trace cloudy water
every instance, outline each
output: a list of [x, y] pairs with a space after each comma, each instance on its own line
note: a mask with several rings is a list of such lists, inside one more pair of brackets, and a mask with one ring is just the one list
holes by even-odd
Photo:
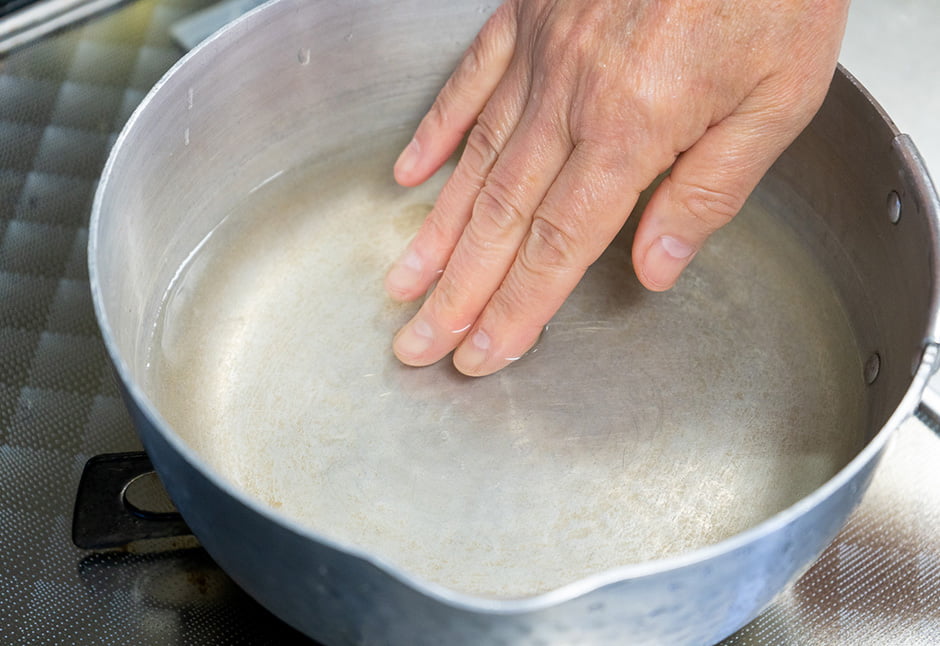
[[392, 302], [383, 292], [382, 277], [425, 217], [444, 177], [416, 189], [400, 189], [391, 180], [392, 153], [364, 147], [276, 178], [249, 195], [238, 212], [230, 213], [176, 276], [155, 327], [148, 388], [164, 417], [199, 454], [239, 487], [273, 508], [335, 540], [361, 546], [410, 573], [455, 589], [489, 596], [520, 597], [542, 592], [609, 568], [673, 555], [725, 539], [771, 516], [813, 491], [853, 457], [862, 445], [866, 405], [861, 363], [846, 316], [825, 277], [791, 232], [754, 203], [700, 252], [675, 289], [659, 295], [644, 291], [629, 268], [630, 231], [625, 232], [593, 267], [530, 354], [497, 375], [475, 380], [457, 374], [447, 360], [422, 370], [399, 365], [391, 353], [391, 337], [417, 308]]

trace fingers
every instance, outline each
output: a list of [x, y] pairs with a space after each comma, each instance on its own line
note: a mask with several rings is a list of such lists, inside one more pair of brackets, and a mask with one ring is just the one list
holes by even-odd
[[513, 54], [515, 38], [515, 18], [507, 3], [499, 8], [483, 27], [440, 92], [432, 106], [419, 125], [411, 141], [398, 158], [394, 168], [395, 180], [405, 186], [415, 186], [425, 181], [453, 154], [467, 130], [472, 126], [504, 76]]
[[587, 269], [600, 255], [619, 231], [636, 201], [640, 188], [648, 183], [648, 168], [626, 164], [617, 152], [579, 143], [535, 214], [529, 230], [507, 275], [455, 353], [454, 364], [464, 375], [481, 376], [498, 371], [525, 353], [537, 340], [545, 326], [580, 280]]
[[[415, 316], [396, 336], [392, 347], [400, 360], [409, 365], [425, 365], [435, 362], [452, 350], [464, 337], [506, 275], [530, 229], [532, 217], [568, 156], [571, 144], [550, 118], [536, 113], [523, 118], [473, 201], [469, 220], [453, 232], [456, 245], [434, 290]], [[450, 213], [440, 210], [438, 217], [444, 222]]]
[[473, 204], [523, 112], [530, 83], [523, 65], [508, 69], [514, 45], [515, 27], [513, 15], [502, 6], [485, 25], [419, 126], [414, 138], [396, 163], [395, 174], [400, 184], [411, 185], [422, 182], [450, 157], [468, 128], [474, 124], [460, 160], [412, 242], [386, 275], [385, 288], [391, 297], [400, 301], [412, 301], [422, 296], [444, 268], [471, 215]]
[[711, 128], [688, 150], [679, 156], [670, 173], [656, 189], [643, 213], [633, 243], [633, 262], [637, 276], [643, 285], [654, 292], [671, 288], [709, 236], [726, 224], [736, 215], [751, 192], [774, 161], [805, 125], [810, 111], [804, 111], [806, 117], [768, 106], [781, 103], [772, 101], [774, 91], [763, 87], [747, 98], [736, 111]]
[[[449, 259], [471, 217], [475, 204], [500, 155], [515, 132], [513, 125], [518, 123], [525, 108], [527, 82], [511, 71], [496, 91], [468, 137], [461, 159], [439, 195], [433, 208], [399, 260], [392, 267], [385, 278], [385, 287], [390, 296], [400, 301], [411, 301], [425, 294], [431, 283], [438, 278]], [[520, 164], [529, 164], [531, 160], [521, 159]]]
[[[484, 239], [476, 240], [477, 233], [467, 235], [466, 255], [455, 255], [434, 292], [412, 323], [414, 334], [431, 333], [433, 342], [406, 348], [408, 326], [396, 340], [395, 349], [400, 359], [415, 366], [435, 362], [460, 342], [454, 357], [454, 365], [465, 374], [479, 376], [495, 372], [520, 356], [535, 342], [542, 329], [580, 279], [586, 269], [600, 254], [622, 225], [639, 192], [632, 188], [644, 183], [619, 174], [620, 166], [600, 157], [589, 146], [578, 146], [571, 153], [560, 172], [529, 218], [522, 218], [503, 239], [502, 265], [507, 270], [494, 281], [495, 271], [484, 279], [471, 278], [480, 265], [473, 253], [481, 248]], [[490, 235], [494, 232], [484, 219], [479, 234]], [[461, 311], [460, 304], [468, 304], [458, 318], [447, 318], [451, 313]], [[472, 295], [463, 280], [471, 279]], [[451, 273], [458, 278], [452, 281], [443, 279]], [[420, 350], [410, 355], [402, 350]], [[514, 209], [524, 213], [524, 206]]]

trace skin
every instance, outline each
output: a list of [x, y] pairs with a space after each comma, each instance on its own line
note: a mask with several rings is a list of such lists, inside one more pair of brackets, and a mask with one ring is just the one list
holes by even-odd
[[404, 186], [419, 185], [434, 173], [467, 137], [464, 153], [419, 232], [385, 278], [386, 291], [398, 301], [415, 301], [438, 279], [438, 284], [413, 318], [396, 335], [392, 348], [401, 362], [418, 367], [435, 363], [454, 350], [453, 364], [466, 375], [481, 376], [498, 371], [530, 348], [555, 312], [622, 227], [642, 191], [670, 167], [642, 214], [631, 253], [638, 280], [651, 291], [669, 290], [709, 236], [732, 219], [771, 164], [808, 123], [822, 103], [834, 71], [847, 16], [848, 0], [507, 0], [487, 22], [440, 93], [395, 165], [395, 179]]

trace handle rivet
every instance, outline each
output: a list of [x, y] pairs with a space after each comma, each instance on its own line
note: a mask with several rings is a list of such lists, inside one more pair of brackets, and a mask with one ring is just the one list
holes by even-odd
[[873, 352], [864, 365], [864, 378], [867, 385], [872, 385], [876, 380], [879, 374], [881, 361], [880, 356], [877, 352]]
[[893, 224], [897, 224], [899, 222], [901, 215], [901, 200], [899, 194], [895, 191], [891, 191], [887, 197], [888, 220]]

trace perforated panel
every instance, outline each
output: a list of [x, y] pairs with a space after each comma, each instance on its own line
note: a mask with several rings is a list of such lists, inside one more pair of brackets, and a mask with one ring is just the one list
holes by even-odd
[[45, 39], [0, 60], [0, 644], [258, 644], [309, 643], [254, 603], [220, 571], [193, 539], [155, 541], [126, 550], [87, 552], [75, 548], [70, 541], [72, 504], [84, 461], [94, 454], [141, 449], [118, 393], [95, 322], [86, 269], [87, 223], [96, 181], [118, 131], [150, 87], [182, 54], [168, 36], [169, 25], [208, 2], [138, 1], [100, 19]]

